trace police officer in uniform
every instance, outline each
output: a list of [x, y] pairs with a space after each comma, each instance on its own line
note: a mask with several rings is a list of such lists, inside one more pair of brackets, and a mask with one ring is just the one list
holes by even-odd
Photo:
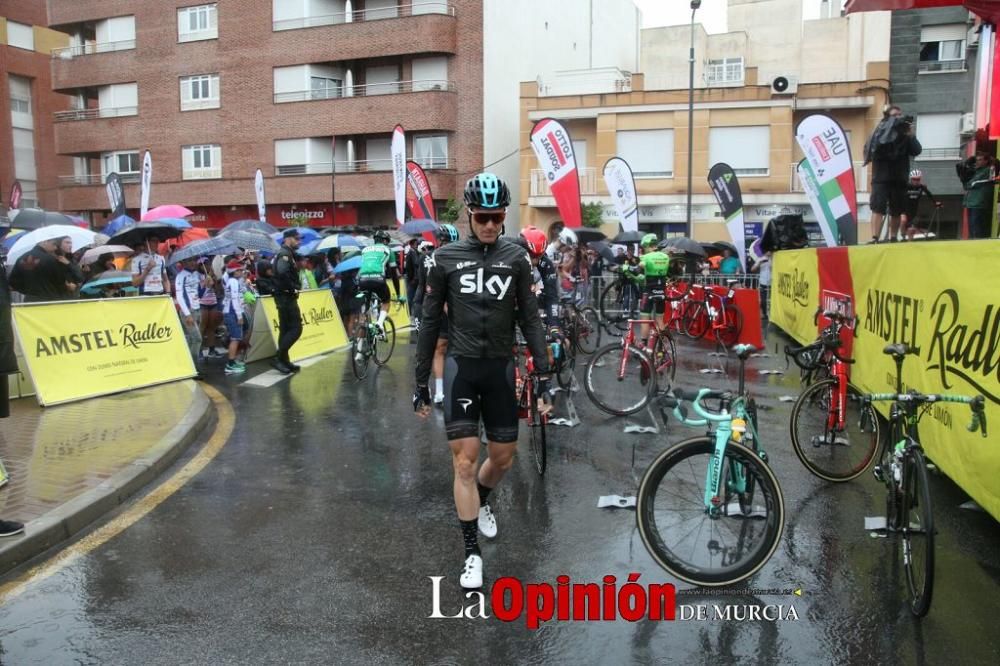
[[300, 283], [295, 254], [300, 244], [300, 237], [297, 228], [285, 229], [283, 236], [283, 243], [274, 260], [274, 295], [278, 313], [279, 329], [277, 356], [273, 364], [276, 369], [285, 374], [299, 371], [300, 367], [290, 361], [289, 350], [299, 338], [302, 332], [300, 309], [297, 302]]

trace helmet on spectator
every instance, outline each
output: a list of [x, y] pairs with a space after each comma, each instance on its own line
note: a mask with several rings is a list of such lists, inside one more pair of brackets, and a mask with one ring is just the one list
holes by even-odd
[[575, 247], [578, 243], [578, 238], [575, 232], [567, 228], [565, 228], [560, 231], [558, 236], [559, 242], [563, 245]]
[[922, 172], [917, 169], [913, 169], [909, 174], [909, 179], [915, 181], [920, 181], [922, 178]]
[[525, 241], [525, 246], [528, 251], [533, 257], [537, 257], [544, 253], [546, 248], [546, 237], [544, 232], [533, 226], [528, 226], [520, 232], [520, 238]]
[[373, 240], [377, 243], [383, 244], [387, 244], [391, 242], [391, 238], [388, 232], [384, 230], [377, 230], [373, 235]]
[[487, 172], [483, 172], [473, 177], [467, 182], [464, 192], [464, 202], [469, 208], [499, 210], [507, 208], [510, 204], [510, 193], [506, 184], [494, 174]]
[[436, 233], [438, 239], [441, 244], [458, 241], [459, 235], [457, 228], [453, 224], [442, 223]]
[[647, 233], [642, 237], [641, 242], [641, 248], [647, 248], [655, 245], [658, 241], [658, 237], [653, 233]]

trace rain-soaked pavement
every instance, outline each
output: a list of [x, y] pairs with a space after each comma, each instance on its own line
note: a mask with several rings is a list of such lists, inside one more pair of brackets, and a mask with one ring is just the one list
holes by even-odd
[[[439, 610], [450, 617], [467, 605], [456, 584], [463, 552], [451, 496], [451, 467], [439, 412], [426, 423], [417, 422], [410, 407], [413, 349], [402, 337], [389, 366], [357, 383], [343, 354], [329, 356], [290, 379], [264, 389], [242, 385], [243, 379], [214, 378], [234, 407], [238, 420], [228, 444], [198, 476], [121, 534], [16, 594], [0, 606], [0, 658], [5, 663], [388, 663], [835, 663], [1000, 664], [1000, 635], [995, 629], [1000, 603], [1000, 528], [987, 514], [957, 508], [967, 497], [943, 476], [932, 477], [938, 535], [936, 583], [930, 616], [914, 621], [905, 606], [902, 573], [890, 540], [872, 538], [863, 530], [863, 517], [883, 507], [881, 487], [869, 476], [835, 487], [810, 476], [793, 455], [786, 431], [791, 405], [777, 398], [799, 391], [794, 367], [785, 377], [758, 375], [759, 369], [786, 369], [783, 358], [752, 358], [750, 377], [762, 404], [762, 433], [786, 500], [786, 528], [779, 550], [748, 586], [766, 590], [802, 588], [802, 595], [678, 595], [678, 621], [549, 622], [531, 632], [523, 619], [434, 619], [433, 577], [441, 575]], [[648, 556], [636, 531], [634, 511], [596, 508], [600, 494], [632, 495], [644, 468], [667, 444], [693, 433], [672, 423], [662, 435], [622, 435], [623, 421], [602, 416], [581, 392], [575, 400], [584, 424], [572, 429], [552, 427], [550, 469], [542, 481], [522, 454], [494, 497], [501, 535], [483, 546], [488, 581], [505, 575], [554, 585], [559, 574], [584, 583], [640, 572], [640, 583], [671, 581]], [[720, 362], [707, 356], [708, 347], [679, 343], [682, 386], [723, 386], [735, 381], [735, 361], [730, 363], [730, 379], [697, 371]], [[752, 605], [769, 607], [781, 620], [736, 620]], [[706, 619], [679, 619], [702, 608]], [[717, 606], [732, 619], [716, 619]]]

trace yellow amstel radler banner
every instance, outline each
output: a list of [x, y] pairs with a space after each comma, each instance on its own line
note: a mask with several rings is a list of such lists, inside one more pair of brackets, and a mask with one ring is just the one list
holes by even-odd
[[815, 249], [778, 251], [774, 255], [773, 262], [769, 320], [803, 344], [811, 342], [816, 338], [816, 326], [814, 316], [819, 299], [819, 282], [817, 253]]
[[18, 340], [41, 405], [51, 405], [193, 377], [197, 373], [172, 299], [164, 296], [14, 305], [13, 320]]
[[[347, 336], [331, 291], [328, 287], [300, 292], [298, 300], [302, 326], [302, 335], [290, 350], [289, 357], [293, 362], [332, 351], [347, 344]], [[275, 354], [279, 328], [279, 321], [277, 307], [272, 296], [259, 297], [254, 319], [254, 334], [251, 338], [251, 351], [247, 359], [252, 362]], [[269, 333], [264, 334], [265, 327]]]

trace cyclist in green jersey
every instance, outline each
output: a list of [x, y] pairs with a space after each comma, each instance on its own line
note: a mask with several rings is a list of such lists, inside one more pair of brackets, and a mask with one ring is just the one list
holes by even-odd
[[395, 253], [387, 246], [391, 239], [387, 231], [379, 230], [374, 233], [374, 244], [364, 248], [361, 252], [362, 263], [358, 273], [359, 285], [359, 292], [372, 292], [378, 297], [381, 303], [381, 310], [376, 323], [381, 331], [385, 319], [388, 315], [390, 304], [390, 295], [386, 281], [387, 273], [392, 279], [396, 294], [400, 294], [399, 275], [398, 265]]
[[[657, 248], [658, 237], [654, 234], [648, 233], [641, 240], [641, 254], [638, 265], [630, 269], [633, 273], [640, 272], [645, 277], [640, 308], [643, 317], [648, 319], [655, 315], [662, 316], [665, 310], [665, 288], [670, 266], [670, 256]], [[647, 341], [649, 324], [642, 324], [640, 333], [643, 343]]]

